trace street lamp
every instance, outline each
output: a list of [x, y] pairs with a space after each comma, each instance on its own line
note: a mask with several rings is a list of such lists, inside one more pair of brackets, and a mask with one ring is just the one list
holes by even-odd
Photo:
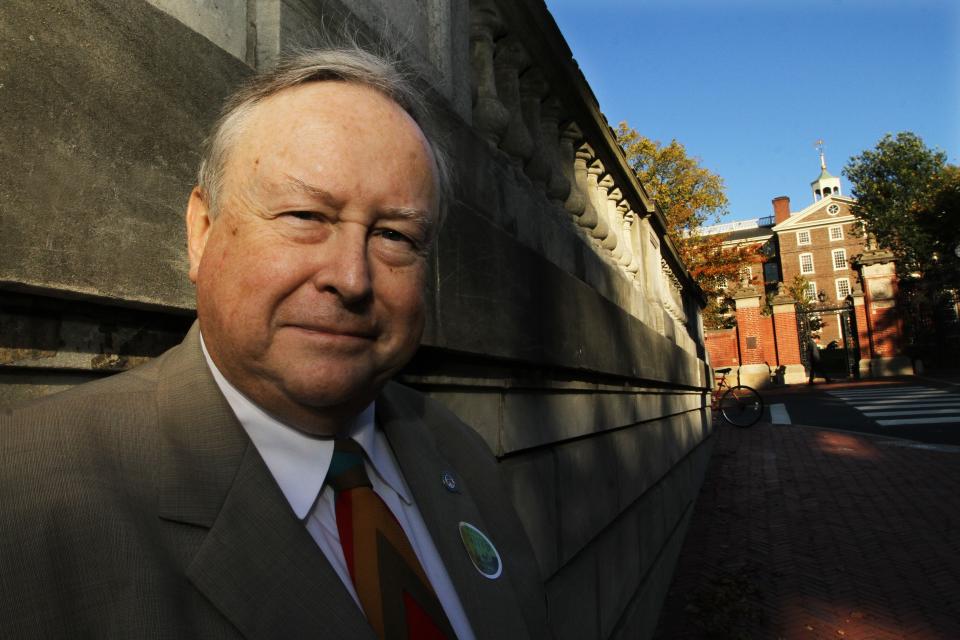
[[826, 293], [822, 290], [817, 293], [817, 298], [820, 304], [821, 304], [825, 303], [826, 297]]

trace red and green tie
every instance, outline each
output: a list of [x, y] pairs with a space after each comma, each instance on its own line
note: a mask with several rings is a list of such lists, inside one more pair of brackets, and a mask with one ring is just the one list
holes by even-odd
[[453, 640], [455, 636], [439, 601], [402, 528], [389, 508], [373, 490], [364, 466], [364, 451], [353, 439], [338, 439], [326, 481], [335, 491], [336, 519], [341, 543], [349, 572], [362, 607], [370, 624], [381, 640]]

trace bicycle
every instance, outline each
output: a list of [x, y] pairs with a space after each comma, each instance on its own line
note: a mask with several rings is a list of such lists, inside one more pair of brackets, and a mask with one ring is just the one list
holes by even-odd
[[715, 369], [714, 374], [716, 386], [712, 394], [711, 409], [721, 415], [726, 421], [732, 425], [745, 428], [753, 425], [762, 418], [764, 405], [762, 397], [756, 390], [748, 386], [739, 384], [732, 387], [726, 383], [726, 375], [732, 370], [729, 368]]

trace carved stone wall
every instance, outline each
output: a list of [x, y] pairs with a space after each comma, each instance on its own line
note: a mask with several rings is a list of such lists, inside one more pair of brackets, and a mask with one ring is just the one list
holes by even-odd
[[0, 27], [0, 124], [6, 133], [0, 147], [0, 407], [133, 366], [175, 344], [191, 321], [193, 294], [187, 276], [182, 216], [195, 171], [198, 143], [229, 88], [255, 68], [271, 64], [282, 50], [324, 41], [323, 32], [348, 22], [361, 38], [389, 37], [401, 48], [439, 105], [458, 179], [454, 203], [433, 258], [428, 326], [423, 347], [402, 378], [446, 403], [481, 433], [497, 456], [541, 565], [555, 633], [560, 638], [646, 637], [652, 632], [709, 454], [708, 375], [699, 318], [700, 295], [665, 236], [663, 215], [637, 182], [551, 17], [539, 0], [450, 2], [443, 0], [250, 0], [233, 4], [200, 0], [134, 0], [119, 4], [44, 0], [7, 6]]

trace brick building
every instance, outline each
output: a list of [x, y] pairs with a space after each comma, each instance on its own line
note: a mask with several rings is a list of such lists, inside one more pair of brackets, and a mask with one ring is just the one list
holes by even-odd
[[[857, 201], [842, 194], [840, 179], [829, 173], [821, 151], [819, 176], [810, 183], [812, 204], [792, 213], [788, 196], [773, 198], [773, 216], [714, 225], [703, 230], [706, 234], [724, 233], [724, 246], [760, 245], [763, 264], [746, 266], [740, 282], [731, 293], [736, 302], [737, 328], [707, 331], [707, 346], [713, 367], [736, 366], [743, 382], [761, 385], [768, 381], [797, 382], [804, 378], [802, 338], [799, 333], [794, 299], [789, 297], [788, 288], [799, 274], [806, 282], [808, 299], [824, 308], [852, 306], [853, 321], [845, 330], [855, 335], [854, 373], [864, 376], [910, 373], [910, 362], [901, 355], [900, 332], [895, 306], [896, 282], [891, 254], [868, 247], [864, 235], [856, 230], [857, 223], [852, 211]], [[833, 342], [844, 345], [843, 310], [817, 313], [819, 328], [816, 332], [822, 347]]]

